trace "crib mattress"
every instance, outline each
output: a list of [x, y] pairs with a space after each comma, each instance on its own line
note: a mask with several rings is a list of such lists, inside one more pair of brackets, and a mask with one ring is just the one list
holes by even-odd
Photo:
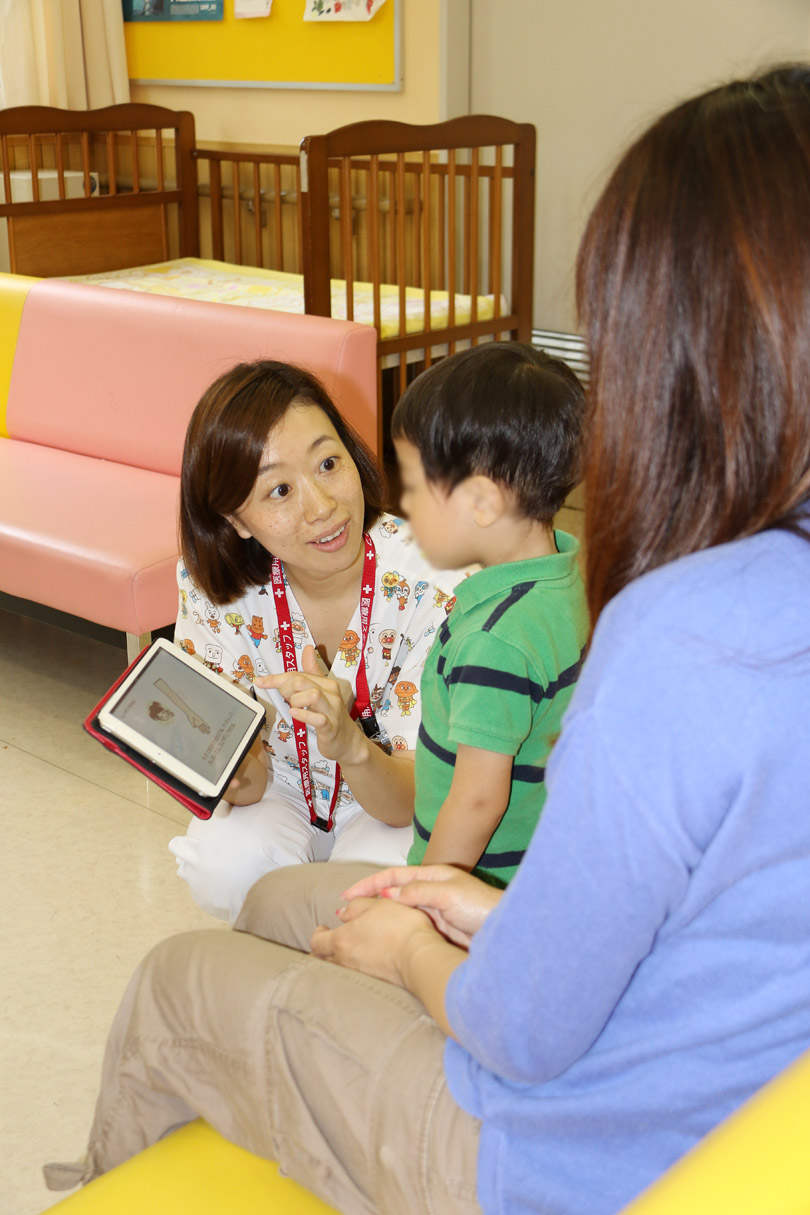
[[[89, 275], [69, 276], [71, 280], [115, 288], [140, 291], [303, 314], [304, 310], [303, 275], [195, 258], [183, 258], [156, 264]], [[393, 338], [400, 335], [399, 287], [390, 283], [380, 287], [381, 338]], [[425, 296], [423, 288], [405, 287], [406, 333], [422, 332], [425, 327]], [[353, 284], [354, 320], [359, 323], [374, 325], [372, 285], [364, 281]], [[430, 328], [440, 328], [448, 324], [449, 292], [433, 290], [430, 294]], [[331, 285], [332, 317], [346, 319], [346, 284], [344, 280], [333, 280]], [[471, 295], [455, 294], [455, 322], [462, 325], [471, 319]], [[477, 319], [488, 320], [494, 316], [494, 296], [477, 296]], [[501, 315], [507, 311], [505, 301], [501, 300]]]

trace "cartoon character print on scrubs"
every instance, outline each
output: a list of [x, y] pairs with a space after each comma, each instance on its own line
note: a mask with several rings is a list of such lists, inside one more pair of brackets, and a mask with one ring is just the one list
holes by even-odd
[[379, 637], [379, 641], [382, 648], [382, 656], [384, 661], [390, 661], [392, 656], [392, 648], [397, 638], [396, 631], [388, 629], [380, 632]]
[[214, 605], [207, 601], [205, 603], [205, 614], [206, 622], [212, 631], [218, 634], [220, 631], [220, 612]]
[[236, 661], [232, 673], [232, 683], [239, 684], [243, 677], [251, 684], [254, 682], [256, 674], [253, 662], [251, 658], [248, 654], [242, 654]]
[[399, 611], [405, 611], [410, 594], [410, 588], [405, 578], [402, 578], [397, 585], [395, 593], [397, 598]]
[[400, 580], [400, 575], [398, 571], [392, 570], [382, 574], [381, 585], [381, 591], [383, 595], [387, 600], [392, 601], [395, 597]]
[[204, 665], [214, 672], [220, 674], [224, 671], [222, 665], [223, 651], [221, 646], [213, 643], [209, 643], [205, 646], [204, 655]]
[[[178, 566], [177, 576], [180, 593], [180, 602], [182, 606], [189, 598], [194, 602], [198, 601], [200, 597], [200, 593], [191, 581], [187, 570], [182, 564], [182, 558]], [[189, 584], [186, 586], [182, 585], [185, 583]]]
[[409, 716], [416, 702], [416, 696], [418, 689], [416, 684], [411, 681], [406, 680], [397, 682], [394, 688], [394, 692], [399, 703], [400, 712], [405, 716]]
[[247, 631], [253, 640], [254, 645], [258, 647], [261, 640], [267, 640], [267, 635], [264, 631], [264, 621], [262, 616], [254, 615], [250, 624], [245, 626]]
[[339, 645], [339, 649], [343, 657], [346, 666], [356, 666], [360, 655], [360, 636], [353, 630], [348, 629]]

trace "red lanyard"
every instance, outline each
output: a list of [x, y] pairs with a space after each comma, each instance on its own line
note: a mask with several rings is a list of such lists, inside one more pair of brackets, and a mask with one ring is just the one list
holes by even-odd
[[[356, 680], [356, 697], [352, 712], [352, 718], [367, 718], [373, 714], [365, 665], [365, 650], [369, 633], [376, 578], [376, 555], [373, 542], [368, 534], [364, 534], [364, 559], [360, 601], [360, 617], [361, 639]], [[321, 818], [316, 812], [313, 796], [307, 732], [307, 727], [301, 722], [295, 724], [294, 734], [303, 791], [312, 824], [324, 831], [331, 831], [333, 824], [333, 816], [341, 779], [340, 767], [336, 764], [334, 785], [327, 818]], [[281, 563], [277, 557], [272, 559], [271, 576], [279, 633], [280, 648], [286, 673], [298, 671], [298, 666], [289, 608]]]

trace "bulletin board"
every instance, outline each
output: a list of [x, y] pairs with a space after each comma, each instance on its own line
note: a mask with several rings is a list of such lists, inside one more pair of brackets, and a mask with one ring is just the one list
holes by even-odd
[[308, 89], [401, 90], [400, 0], [387, 0], [369, 21], [303, 21], [304, 0], [274, 0], [269, 18], [235, 19], [233, 0], [225, 0], [223, 21], [125, 23], [125, 33], [129, 78], [137, 83], [221, 87]]

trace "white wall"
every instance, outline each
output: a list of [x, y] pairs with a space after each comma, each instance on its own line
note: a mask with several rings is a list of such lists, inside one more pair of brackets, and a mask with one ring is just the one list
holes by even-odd
[[471, 109], [535, 123], [538, 132], [537, 215], [535, 270], [535, 325], [568, 331], [577, 328], [573, 296], [573, 269], [576, 250], [587, 213], [606, 174], [625, 145], [656, 114], [689, 95], [764, 63], [807, 56], [810, 51], [810, 0], [569, 0], [471, 0]]

